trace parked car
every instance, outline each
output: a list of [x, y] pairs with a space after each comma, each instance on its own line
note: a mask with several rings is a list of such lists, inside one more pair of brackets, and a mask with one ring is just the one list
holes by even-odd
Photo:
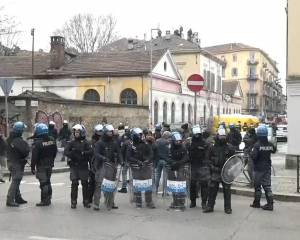
[[279, 140], [283, 141], [287, 141], [288, 132], [287, 127], [287, 125], [277, 125], [276, 136], [277, 140], [279, 141]]

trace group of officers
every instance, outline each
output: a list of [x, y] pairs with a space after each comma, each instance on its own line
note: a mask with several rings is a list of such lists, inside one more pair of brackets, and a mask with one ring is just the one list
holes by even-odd
[[[223, 186], [224, 200], [224, 211], [228, 214], [232, 214], [231, 201], [231, 185], [222, 181], [221, 171], [226, 161], [235, 154], [242, 140], [240, 132], [233, 124], [228, 125], [230, 130], [227, 134], [226, 126], [221, 124], [214, 137], [197, 125], [190, 128], [188, 124], [182, 125], [180, 131], [171, 131], [168, 125], [156, 125], [154, 133], [146, 129], [134, 128], [130, 129], [122, 124], [116, 129], [110, 124], [99, 124], [94, 127], [93, 135], [90, 142], [87, 139], [85, 126], [76, 123], [71, 129], [72, 140], [65, 143], [64, 154], [70, 167], [71, 193], [71, 209], [77, 208], [78, 188], [80, 180], [82, 187], [83, 206], [89, 209], [92, 205], [95, 210], [99, 210], [101, 193], [104, 179], [112, 181], [118, 180], [117, 171], [118, 165], [122, 165], [122, 187], [118, 192], [127, 194], [127, 170], [131, 170], [132, 179], [143, 180], [152, 179], [156, 190], [158, 192], [162, 171], [166, 174], [169, 181], [189, 181], [190, 208], [195, 208], [199, 192], [201, 199], [201, 206], [204, 213], [213, 212], [220, 182]], [[265, 191], [267, 203], [261, 209], [268, 210], [273, 210], [273, 200], [271, 188], [271, 154], [277, 150], [267, 139], [268, 131], [265, 125], [259, 125], [256, 130], [250, 127], [246, 135], [250, 135], [251, 142], [247, 140], [246, 149], [253, 166], [253, 179], [255, 191], [254, 200], [250, 207], [261, 208], [260, 200], [262, 194], [261, 187]], [[55, 138], [49, 133], [49, 126], [43, 123], [38, 123], [34, 127], [31, 161], [31, 170], [39, 181], [41, 192], [41, 201], [35, 206], [50, 206], [52, 197], [51, 178], [52, 170], [57, 152], [57, 146]], [[21, 137], [26, 127], [23, 122], [15, 122], [9, 136], [6, 140], [6, 148], [9, 170], [11, 174], [11, 183], [7, 195], [6, 206], [11, 207], [17, 207], [28, 202], [22, 198], [20, 191], [20, 184], [24, 173], [24, 169], [30, 150], [28, 143]], [[185, 210], [186, 193], [173, 193], [170, 208]], [[117, 209], [114, 199], [115, 194], [106, 192], [104, 196], [107, 209]], [[145, 207], [156, 208], [152, 198], [152, 189], [145, 189]], [[141, 192], [133, 191], [133, 198], [137, 208], [143, 207]], [[68, 123], [64, 121], [64, 128], [68, 130]], [[186, 169], [191, 173], [187, 175]], [[61, 137], [62, 142], [65, 137]]]

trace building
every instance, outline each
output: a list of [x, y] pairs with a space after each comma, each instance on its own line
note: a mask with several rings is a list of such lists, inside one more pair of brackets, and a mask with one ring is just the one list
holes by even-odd
[[[171, 34], [167, 30], [165, 37], [160, 34], [151, 41], [143, 41], [136, 39], [129, 39], [123, 38], [108, 45], [101, 50], [106, 51], [137, 51], [142, 52], [146, 50], [152, 49], [153, 51], [161, 49], [169, 49], [180, 74], [182, 80], [181, 85], [181, 92], [182, 109], [186, 109], [186, 105], [188, 112], [193, 110], [193, 99], [194, 93], [189, 90], [187, 86], [187, 80], [190, 75], [195, 74], [199, 74], [203, 76], [205, 80], [205, 88], [198, 94], [197, 109], [197, 116], [201, 118], [199, 120], [201, 124], [206, 124], [209, 117], [221, 114], [224, 108], [233, 113], [241, 113], [242, 104], [242, 100], [232, 101], [225, 101], [225, 96], [222, 90], [222, 70], [226, 63], [200, 47], [196, 32], [186, 39], [176, 34]], [[157, 104], [162, 110], [166, 101], [169, 107], [173, 100], [167, 98], [167, 95], [163, 94], [164, 99], [163, 102], [157, 100]], [[182, 122], [191, 120], [182, 116]], [[162, 88], [160, 92], [164, 92]]]
[[238, 80], [240, 83], [244, 97], [243, 102], [242, 113], [255, 115], [265, 118], [271, 118], [278, 114], [282, 114], [286, 111], [283, 109], [282, 100], [283, 96], [282, 91], [282, 87], [279, 82], [278, 73], [279, 73], [276, 62], [269, 57], [263, 50], [240, 43], [232, 43], [228, 44], [214, 46], [203, 48], [207, 51], [213, 54], [225, 62], [225, 66], [222, 73], [224, 81]]
[[295, 155], [299, 156], [300, 154], [299, 144], [300, 140], [300, 136], [298, 131], [299, 127], [300, 119], [299, 107], [300, 99], [300, 63], [299, 59], [300, 51], [300, 30], [299, 26], [300, 18], [300, 1], [296, 0], [288, 0], [287, 13], [287, 52], [287, 77], [286, 81], [287, 85], [287, 104], [288, 126], [288, 154], [286, 158], [286, 168], [296, 168], [296, 159]]

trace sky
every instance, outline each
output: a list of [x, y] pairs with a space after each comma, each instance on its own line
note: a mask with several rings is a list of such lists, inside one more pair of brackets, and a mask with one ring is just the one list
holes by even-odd
[[168, 29], [172, 32], [182, 26], [185, 34], [191, 28], [194, 32], [198, 32], [202, 47], [228, 43], [242, 43], [263, 49], [277, 62], [280, 73], [281, 82], [285, 89], [286, 57], [286, 0], [171, 0], [105, 0], [0, 0], [0, 6], [4, 6], [3, 13], [14, 17], [19, 24], [18, 28], [22, 31], [19, 41], [19, 46], [23, 49], [31, 50], [31, 40], [30, 29], [35, 27], [35, 49], [50, 50], [50, 35], [59, 28], [74, 15], [80, 13], [91, 13], [95, 15], [106, 15], [111, 14], [117, 19], [117, 32], [120, 37], [136, 37], [143, 39], [145, 33], [148, 40], [151, 29], [159, 27], [163, 33]]

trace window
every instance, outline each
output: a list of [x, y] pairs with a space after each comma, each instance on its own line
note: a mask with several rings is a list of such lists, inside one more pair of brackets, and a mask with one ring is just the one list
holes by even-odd
[[229, 109], [229, 114], [231, 114], [231, 109]]
[[225, 78], [225, 67], [222, 67], [222, 77]]
[[235, 54], [233, 54], [233, 62], [237, 62], [237, 55]]
[[255, 52], [250, 52], [249, 54], [250, 62], [254, 62], [255, 60]]
[[100, 101], [100, 97], [99, 93], [95, 90], [94, 89], [90, 89], [88, 90], [84, 93], [83, 100], [90, 101], [98, 102]]
[[223, 114], [225, 114], [225, 108], [223, 108]]
[[256, 66], [249, 66], [249, 76], [251, 77], [255, 77], [256, 75]]
[[166, 124], [167, 120], [167, 104], [165, 101], [163, 104], [163, 120]]
[[188, 122], [191, 123], [192, 123], [192, 107], [190, 103], [188, 106]]
[[211, 105], [210, 110], [210, 116], [213, 116], [213, 105]]
[[182, 123], [186, 122], [185, 121], [185, 106], [183, 102], [182, 107]]
[[236, 68], [232, 68], [232, 76], [238, 76], [238, 69]]
[[220, 114], [220, 105], [218, 105], [217, 112], [218, 117]]
[[175, 106], [174, 101], [171, 106], [171, 123], [175, 123]]
[[167, 71], [167, 62], [164, 62], [164, 71]]
[[220, 93], [221, 93], [221, 89], [222, 81], [221, 76], [217, 76], [217, 92]]
[[215, 74], [213, 73], [211, 73], [211, 91], [215, 92]]
[[120, 100], [121, 104], [136, 105], [137, 103], [137, 95], [135, 91], [131, 89], [126, 89], [122, 91], [120, 96]]
[[212, 89], [211, 88], [211, 72], [209, 71], [207, 71], [207, 75], [206, 82], [207, 80], [207, 85], [206, 85], [208, 90]]
[[248, 101], [249, 109], [255, 109], [256, 107], [256, 96], [251, 96], [251, 94], [248, 98]]
[[157, 124], [158, 122], [158, 103], [156, 100], [154, 103], [154, 124]]

